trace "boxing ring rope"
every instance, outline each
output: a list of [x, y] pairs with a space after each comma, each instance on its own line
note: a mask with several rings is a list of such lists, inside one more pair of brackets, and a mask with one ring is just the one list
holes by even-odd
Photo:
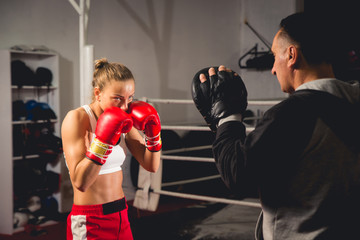
[[205, 145], [207, 146], [200, 146], [188, 148], [183, 148], [171, 150], [163, 151], [161, 157], [161, 159], [174, 160], [192, 161], [205, 162], [215, 162], [214, 158], [196, 157], [179, 156], [171, 155], [167, 155], [167, 154], [184, 152], [200, 150], [209, 149], [213, 146], [209, 145]]
[[183, 198], [197, 200], [203, 200], [211, 202], [216, 202], [228, 204], [240, 205], [245, 206], [252, 207], [261, 208], [261, 204], [256, 202], [252, 202], [239, 200], [234, 200], [222, 198], [213, 197], [201, 196], [203, 195], [187, 194], [181, 193], [168, 191], [164, 190], [155, 190], [152, 192], [156, 193], [170, 196]]
[[[183, 99], [167, 99], [147, 98], [145, 97], [140, 100], [151, 103], [174, 104], [194, 104], [193, 100]], [[210, 131], [209, 127], [205, 126], [190, 126], [162, 125], [162, 129], [165, 130], [185, 130], [192, 131], [190, 130], [197, 131]], [[271, 106], [276, 104], [280, 102], [282, 100], [278, 99], [280, 100], [248, 100], [248, 105], [257, 106]], [[257, 120], [261, 118], [257, 117], [249, 117], [244, 119], [245, 120]], [[246, 132], [248, 133], [254, 130], [254, 128], [252, 127], [246, 127]]]
[[[151, 103], [155, 103], [174, 104], [194, 104], [193, 100], [181, 99], [166, 99], [146, 98], [142, 98], [143, 100]], [[248, 100], [248, 105], [257, 106], [271, 106], [276, 104], [280, 102], [282, 100]]]
[[159, 158], [169, 160], [176, 160], [189, 161], [206, 162], [214, 162], [215, 164], [214, 158], [198, 157], [193, 157], [181, 156], [167, 155], [163, 155]]
[[203, 131], [209, 131], [209, 127], [205, 126], [183, 126], [167, 125], [162, 125], [161, 129], [164, 130], [186, 130]]
[[[192, 131], [190, 130], [197, 131], [210, 131], [209, 127], [205, 126], [183, 126], [177, 125], [179, 126], [173, 125], [162, 125], [162, 130], [187, 130]], [[248, 133], [254, 130], [254, 128], [252, 127], [246, 127], [246, 132]], [[244, 118], [244, 120], [247, 120], [247, 118]]]
[[200, 146], [185, 148], [176, 149], [170, 150], [166, 150], [162, 151], [162, 154], [167, 154], [183, 152], [194, 151], [198, 150], [211, 149], [212, 147], [212, 145], [206, 145], [204, 146]]
[[164, 183], [161, 184], [162, 187], [172, 186], [177, 185], [191, 183], [203, 181], [215, 179], [220, 178], [220, 177], [219, 173], [218, 175], [209, 176], [205, 177], [192, 179], [186, 180], [177, 181]]
[[[151, 202], [151, 194], [158, 194], [157, 198], [157, 202], [159, 195], [164, 195], [182, 198], [197, 200], [230, 204], [261, 208], [261, 204], [257, 202], [238, 200], [207, 196], [162, 190], [161, 187], [165, 187], [183, 184], [187, 184], [221, 178], [220, 175], [210, 176], [192, 179], [156, 184], [156, 186], [148, 186], [149, 189], [145, 191], [150, 193], [150, 198], [149, 202]], [[190, 151], [201, 150], [212, 148], [211, 144], [206, 146], [200, 146], [176, 149], [163, 151], [161, 155], [161, 160], [189, 161], [215, 163], [214, 158], [206, 157], [183, 156], [169, 155], [168, 154], [178, 153]], [[143, 97], [140, 100], [153, 104], [157, 103], [166, 104], [194, 104], [192, 100], [182, 99], [160, 99]], [[162, 130], [174, 130], [197, 131], [210, 131], [209, 127], [205, 126], [190, 126], [162, 125]], [[260, 106], [272, 106], [280, 102], [282, 100], [249, 100], [247, 105]], [[254, 130], [254, 127], [246, 127], [246, 132], [248, 133]], [[261, 119], [257, 117], [250, 117], [243, 120], [248, 120]]]

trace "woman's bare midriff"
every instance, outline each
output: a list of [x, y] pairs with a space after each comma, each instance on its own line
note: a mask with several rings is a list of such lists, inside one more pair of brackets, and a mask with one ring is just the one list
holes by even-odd
[[122, 187], [123, 176], [122, 171], [118, 171], [113, 173], [107, 174], [99, 175], [94, 183], [84, 192], [79, 191], [78, 189], [74, 187], [74, 205], [90, 205], [101, 204], [113, 201], [120, 199], [124, 197], [124, 193]]

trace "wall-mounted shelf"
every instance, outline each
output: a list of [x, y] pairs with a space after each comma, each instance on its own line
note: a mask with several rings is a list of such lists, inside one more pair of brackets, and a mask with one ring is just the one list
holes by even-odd
[[52, 123], [56, 123], [59, 121], [55, 120], [49, 120], [51, 121], [45, 120], [39, 120], [35, 121], [27, 120], [24, 120], [20, 121], [12, 121], [12, 124], [15, 125], [31, 124], [37, 124], [48, 123], [48, 122]]
[[[14, 227], [14, 220], [13, 222], [15, 208], [18, 204], [15, 195], [15, 190], [14, 171], [17, 166], [28, 166], [42, 159], [42, 155], [37, 148], [31, 148], [30, 152], [23, 151], [20, 155], [14, 151], [15, 142], [25, 142], [21, 134], [15, 134], [14, 129], [21, 130], [38, 126], [51, 126], [55, 135], [60, 135], [60, 125], [58, 119], [32, 121], [28, 120], [22, 120], [26, 118], [13, 119], [13, 114], [17, 109], [12, 109], [12, 102], [19, 100], [25, 102], [29, 100], [36, 100], [36, 102], [45, 102], [59, 117], [59, 88], [57, 87], [59, 83], [59, 57], [56, 53], [50, 52], [32, 52], [12, 50], [0, 50], [0, 97], [1, 101], [0, 110], [0, 130], [3, 140], [0, 146], [0, 151], [2, 154], [2, 164], [0, 170], [0, 190], [2, 194], [0, 208], [0, 214], [3, 218], [0, 222], [0, 234], [12, 234], [16, 232], [24, 230], [24, 227]], [[12, 85], [12, 78], [11, 63], [15, 60], [19, 60], [25, 63], [31, 69], [35, 72], [38, 67], [42, 67], [51, 70], [52, 76], [51, 86], [22, 86], [20, 87]], [[59, 208], [61, 207], [61, 196], [60, 192], [56, 192], [49, 196], [57, 200]], [[57, 174], [61, 173], [60, 163], [56, 163], [50, 167], [53, 172]], [[23, 179], [24, 183], [32, 179]]]
[[12, 89], [21, 90], [35, 90], [33, 89], [38, 90], [55, 90], [58, 88], [54, 86], [22, 86], [20, 87], [12, 85], [11, 87]]
[[30, 159], [34, 159], [39, 158], [40, 155], [35, 154], [33, 155], [21, 156], [17, 156], [13, 157], [13, 159], [14, 161], [19, 160]]

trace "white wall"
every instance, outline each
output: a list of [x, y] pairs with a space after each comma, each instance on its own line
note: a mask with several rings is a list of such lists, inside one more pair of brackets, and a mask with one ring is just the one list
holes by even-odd
[[[136, 97], [183, 99], [191, 99], [190, 85], [193, 75], [200, 69], [206, 66], [224, 64], [239, 72], [246, 84], [249, 94], [249, 99], [263, 99], [283, 97], [276, 79], [269, 71], [260, 72], [241, 69], [237, 65], [238, 59], [257, 43], [264, 50], [268, 49], [244, 23], [245, 18], [270, 44], [282, 18], [296, 11], [296, 0], [227, 0], [223, 1], [213, 0], [99, 0], [92, 0], [90, 7], [88, 35], [87, 43], [95, 46], [95, 58], [106, 57], [111, 61], [122, 62], [132, 70], [136, 79]], [[79, 15], [67, 0], [16, 0], [8, 1], [0, 0], [0, 48], [8, 48], [17, 44], [44, 45], [60, 54], [60, 77], [61, 121], [68, 110], [79, 106]], [[177, 106], [175, 111], [171, 106], [158, 106], [163, 122], [201, 121], [201, 118], [193, 106]]]

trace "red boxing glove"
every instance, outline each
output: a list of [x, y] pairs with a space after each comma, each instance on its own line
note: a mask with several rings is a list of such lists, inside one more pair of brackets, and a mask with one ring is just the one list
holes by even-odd
[[162, 147], [162, 143], [160, 134], [161, 130], [161, 125], [159, 116], [155, 108], [149, 104], [145, 102], [139, 101], [135, 101], [130, 104], [128, 111], [133, 120], [134, 127], [139, 130], [143, 131], [145, 135], [145, 145], [150, 151], [155, 152], [160, 151]]
[[133, 123], [131, 117], [124, 111], [117, 107], [111, 107], [106, 109], [100, 116], [97, 122], [95, 133], [95, 135], [87, 152], [86, 157], [91, 160], [100, 165], [102, 165], [105, 163], [108, 156], [112, 152], [112, 147], [117, 144], [121, 136], [121, 133], [126, 133], [130, 131], [132, 127]]

